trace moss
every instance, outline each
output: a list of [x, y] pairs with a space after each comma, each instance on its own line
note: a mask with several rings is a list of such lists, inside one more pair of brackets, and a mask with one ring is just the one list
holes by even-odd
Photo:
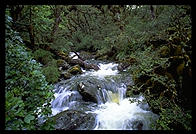
[[58, 51], [58, 55], [64, 58], [67, 58], [69, 56], [67, 52], [60, 51], [59, 53]]
[[66, 62], [64, 60], [60, 59], [57, 60], [57, 65], [58, 67], [63, 66], [63, 64]]
[[168, 57], [170, 52], [170, 51], [169, 47], [165, 46], [162, 46], [159, 51], [160, 57]]
[[69, 69], [68, 68], [68, 73], [75, 75], [77, 74], [81, 74], [82, 72], [81, 67], [78, 65], [76, 65], [74, 66]]

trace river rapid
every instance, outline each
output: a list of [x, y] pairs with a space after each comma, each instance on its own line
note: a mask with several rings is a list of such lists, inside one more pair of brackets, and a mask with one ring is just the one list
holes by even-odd
[[[124, 70], [120, 73], [117, 68], [118, 64], [116, 63], [105, 61], [100, 61], [92, 59], [85, 62], [96, 64], [101, 69], [97, 71], [93, 70], [86, 70], [82, 69], [83, 73], [75, 76], [67, 80], [63, 80], [56, 84], [54, 90], [55, 94], [55, 99], [51, 102], [52, 108], [52, 117], [64, 111], [74, 110], [83, 112], [87, 115], [94, 115], [94, 120], [91, 125], [91, 128], [81, 126], [75, 129], [84, 130], [88, 129], [97, 130], [152, 130], [151, 123], [153, 123], [158, 119], [158, 115], [151, 112], [149, 107], [145, 100], [144, 96], [142, 94], [135, 96], [130, 97], [126, 97], [127, 86], [134, 84], [132, 80], [130, 75]], [[94, 101], [84, 99], [84, 95], [79, 92], [78, 88], [84, 89], [91, 93], [96, 98], [97, 102], [92, 102]]]

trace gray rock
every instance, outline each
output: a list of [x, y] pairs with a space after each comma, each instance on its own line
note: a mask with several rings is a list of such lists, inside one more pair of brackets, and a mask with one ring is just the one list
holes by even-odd
[[95, 126], [95, 115], [91, 113], [88, 113], [88, 114], [84, 112], [73, 110], [68, 110], [64, 111], [60, 113], [53, 117], [53, 118], [55, 122], [55, 129], [60, 130], [74, 130], [78, 129], [83, 130], [90, 130], [94, 128]]
[[132, 122], [133, 126], [132, 126], [134, 130], [142, 130], [143, 128], [143, 122], [141, 121], [136, 121]]
[[130, 66], [130, 63], [122, 62], [124, 63], [120, 63], [117, 67], [119, 71], [123, 71], [125, 69]]
[[96, 96], [98, 88], [96, 85], [96, 83], [91, 83], [88, 81], [84, 81], [86, 82], [81, 82], [79, 83], [77, 88], [79, 92], [82, 96], [84, 101], [89, 101], [97, 103], [98, 101]]
[[68, 72], [63, 72], [62, 71], [61, 76], [64, 80], [69, 79], [72, 77], [72, 74]]

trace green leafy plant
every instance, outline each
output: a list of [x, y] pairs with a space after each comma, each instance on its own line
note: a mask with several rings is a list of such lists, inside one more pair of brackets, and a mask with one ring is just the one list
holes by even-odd
[[[6, 34], [5, 45], [6, 49], [5, 76], [5, 81], [6, 85], [5, 90], [5, 116], [6, 118], [5, 122], [6, 130], [32, 130], [41, 129], [41, 125], [38, 125], [38, 116], [44, 116], [46, 120], [51, 113], [51, 109], [50, 102], [54, 98], [52, 88], [53, 90], [53, 85], [49, 85], [41, 71], [41, 65], [37, 61], [33, 59], [30, 52], [24, 47], [22, 38], [12, 29], [12, 18], [6, 15]], [[51, 127], [47, 129], [53, 129], [52, 125]], [[37, 111], [40, 110], [40, 112]]]
[[46, 66], [42, 68], [43, 74], [46, 76], [46, 80], [51, 83], [53, 83], [57, 82], [60, 75], [60, 73], [58, 69], [57, 62], [56, 60], [53, 60], [49, 62]]
[[45, 65], [46, 64], [52, 60], [54, 55], [50, 52], [42, 49], [40, 49], [36, 50], [33, 54], [33, 55], [35, 58], [35, 59], [39, 61]]
[[[149, 103], [151, 103], [151, 105], [157, 105], [161, 111], [160, 110], [159, 119], [155, 122], [157, 123], [152, 126], [158, 130], [177, 130], [179, 129], [192, 130], [192, 117], [190, 111], [185, 111], [177, 105], [169, 101], [168, 99], [164, 98], [160, 98], [156, 100], [152, 100], [154, 101]], [[166, 106], [167, 105], [169, 106]]]

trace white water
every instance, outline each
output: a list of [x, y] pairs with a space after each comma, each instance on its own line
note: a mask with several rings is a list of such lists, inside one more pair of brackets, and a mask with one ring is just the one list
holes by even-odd
[[[105, 89], [100, 89], [97, 95], [96, 96], [101, 98], [101, 93], [102, 95], [102, 100], [107, 103], [100, 103], [97, 108], [86, 111], [86, 113], [95, 113], [96, 115], [96, 125], [95, 130], [101, 129], [99, 130], [127, 130], [125, 129], [134, 130], [141, 129], [146, 130], [151, 129], [150, 124], [151, 120], [155, 120], [159, 117], [150, 111], [149, 112], [149, 107], [147, 103], [145, 103], [139, 104], [137, 101], [142, 102], [146, 99], [142, 96], [138, 96], [137, 98], [125, 98], [126, 90], [127, 88], [124, 83], [120, 83], [122, 84], [114, 90], [110, 91]], [[68, 109], [72, 106], [78, 101], [78, 102], [82, 100], [82, 98], [77, 91], [70, 91], [69, 89], [69, 85], [67, 86], [58, 88], [58, 92], [55, 93], [55, 98], [52, 103], [52, 114], [55, 115], [60, 112]], [[85, 73], [81, 75], [83, 77], [94, 76], [99, 79], [104, 80], [106, 76], [116, 75], [120, 75], [117, 69], [118, 64], [110, 63], [105, 64], [99, 63], [98, 65], [100, 69], [100, 70], [96, 71], [92, 70], [88, 71], [84, 71]], [[128, 100], [133, 100], [133, 99], [137, 100], [132, 103]], [[141, 128], [137, 127], [141, 125]]]
[[[69, 55], [70, 58], [74, 59], [78, 59], [78, 57], [74, 52], [70, 52]], [[77, 54], [79, 54], [78, 51]]]
[[[129, 99], [134, 99], [132, 98], [126, 98], [119, 102], [119, 104], [112, 102], [107, 102], [104, 104], [99, 105], [99, 108], [91, 112], [97, 114], [96, 121], [96, 125], [95, 130], [137, 130], [138, 128], [136, 124], [134, 127], [134, 121], [135, 123], [139, 122], [142, 122], [142, 130], [146, 130], [151, 129], [150, 126], [150, 119], [155, 119], [158, 117], [151, 112], [152, 111], [147, 111], [138, 106], [138, 102], [130, 103]], [[139, 98], [135, 99], [138, 100], [139, 100]]]
[[97, 71], [93, 70], [89, 71], [86, 71], [85, 74], [81, 75], [84, 76], [88, 76], [86, 75], [92, 76], [96, 76], [101, 79], [104, 79], [105, 76], [117, 75], [118, 73], [118, 72], [117, 68], [118, 64], [110, 63], [105, 64], [99, 63], [98, 66], [100, 69]]

